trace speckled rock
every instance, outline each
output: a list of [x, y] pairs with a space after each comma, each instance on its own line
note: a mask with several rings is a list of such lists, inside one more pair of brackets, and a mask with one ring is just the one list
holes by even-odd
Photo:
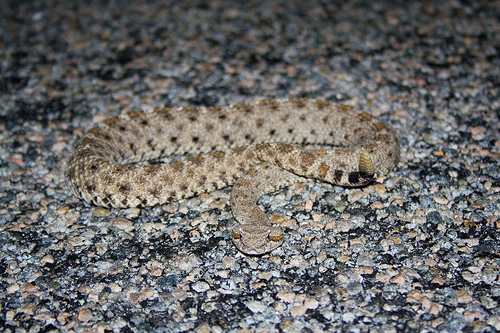
[[[247, 2], [221, 1], [62, 2], [41, 0], [29, 2], [5, 0], [0, 5], [0, 207], [0, 331], [5, 332], [333, 332], [493, 332], [500, 329], [499, 299], [500, 294], [499, 237], [500, 221], [500, 111], [499, 93], [500, 7], [496, 1], [281, 1]], [[301, 183], [263, 197], [259, 202], [285, 234], [284, 246], [263, 257], [247, 257], [236, 251], [229, 236], [234, 223], [228, 202], [229, 188], [149, 209], [111, 210], [88, 206], [71, 195], [64, 177], [65, 159], [83, 131], [112, 116], [139, 109], [150, 110], [157, 107], [226, 105], [251, 99], [288, 96], [325, 99], [366, 110], [395, 128], [402, 145], [401, 161], [396, 171], [365, 188], [345, 189], [314, 182]]]

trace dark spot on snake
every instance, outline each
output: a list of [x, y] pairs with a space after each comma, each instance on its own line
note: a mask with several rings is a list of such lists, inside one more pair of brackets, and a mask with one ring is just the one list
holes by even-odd
[[124, 131], [127, 129], [123, 126], [119, 126], [119, 130], [123, 132]]
[[202, 156], [197, 156], [189, 159], [193, 164], [200, 165], [203, 163], [204, 159], [204, 157]]
[[181, 191], [185, 192], [185, 190], [186, 192], [188, 188], [187, 184], [181, 184], [179, 187]]
[[177, 141], [177, 137], [173, 136], [170, 138], [170, 140], [173, 144], [174, 143]]
[[303, 152], [299, 155], [301, 156], [302, 163], [306, 165], [310, 165], [314, 163], [316, 159], [316, 157], [312, 154], [308, 152]]
[[226, 177], [226, 173], [227, 172], [223, 171], [221, 173], [220, 171], [219, 179], [225, 184], [229, 183], [228, 182]]
[[156, 187], [152, 189], [148, 192], [153, 196], [156, 197], [159, 197], [161, 194], [161, 188]]
[[245, 166], [239, 165], [238, 164], [237, 169], [240, 173], [241, 174], [242, 174], [246, 173], [247, 169], [246, 170]]
[[99, 203], [98, 197], [94, 197], [90, 200], [90, 204], [91, 203], [97, 206], [101, 205], [102, 206], [108, 208], [110, 208], [110, 206], [102, 203]]
[[320, 110], [324, 109], [325, 107], [329, 105], [329, 103], [327, 101], [323, 100], [317, 100], [315, 103], [316, 107]]
[[231, 151], [235, 153], [236, 154], [240, 155], [244, 153], [246, 149], [247, 148], [242, 146], [240, 147], [236, 147], [231, 149]]
[[245, 104], [240, 104], [236, 107], [238, 108], [243, 112], [247, 114], [249, 114], [253, 112], [253, 107], [251, 105]]
[[197, 142], [199, 141], [199, 137], [196, 137], [196, 136], [192, 138], [192, 141], [196, 143]]
[[105, 205], [109, 205], [110, 203], [110, 198], [107, 196], [106, 196], [102, 199], [102, 203]]
[[153, 165], [145, 166], [144, 171], [144, 173], [148, 175], [148, 176], [155, 175], [160, 168], [160, 165], [156, 164]]
[[177, 162], [173, 162], [168, 165], [170, 166], [177, 172], [179, 172], [183, 170], [184, 168], [184, 163], [181, 161], [175, 161]]
[[306, 116], [305, 115], [301, 115], [299, 118], [300, 121], [305, 121], [306, 120]]
[[88, 183], [87, 182], [86, 187], [87, 192], [91, 193], [95, 191], [97, 188], [95, 184]]
[[216, 158], [218, 160], [220, 160], [224, 158], [225, 154], [223, 151], [216, 151], [212, 153], [211, 152], [210, 156]]
[[353, 110], [353, 107], [348, 105], [343, 104], [339, 104], [338, 106], [338, 110], [346, 112], [349, 111]]
[[294, 98], [293, 98], [289, 100], [295, 104], [295, 107], [299, 108], [303, 108], [305, 105], [304, 99]]
[[277, 103], [273, 100], [270, 104], [269, 106], [272, 111], [277, 111], [279, 108], [279, 104]]
[[318, 171], [324, 179], [325, 176], [326, 178], [327, 173], [330, 168], [329, 166], [324, 163], [322, 163], [318, 169]]
[[169, 113], [171, 112], [166, 112], [162, 113], [163, 118], [164, 118], [169, 121], [172, 121], [176, 118], [171, 114]]
[[228, 117], [224, 114], [221, 115], [219, 115], [219, 119], [224, 120]]
[[194, 176], [194, 170], [191, 168], [189, 168], [186, 170], [185, 171], [184, 177], [191, 178]]
[[125, 194], [129, 192], [130, 191], [130, 187], [127, 185], [120, 185], [118, 188], [118, 189], [120, 192]]
[[351, 172], [350, 174], [349, 172], [348, 180], [350, 184], [356, 186], [360, 186], [365, 185], [369, 183], [373, 180], [373, 176], [368, 174], [364, 172]]
[[276, 131], [273, 129], [269, 131], [269, 135], [274, 136]]
[[202, 175], [198, 181], [198, 185], [200, 186], [204, 186], [207, 180], [207, 177], [204, 175]]
[[141, 125], [146, 126], [148, 125], [148, 121], [146, 120], [142, 120]]
[[314, 129], [313, 128], [310, 132], [311, 135], [315, 135], [316, 134], [316, 130]]
[[191, 122], [195, 122], [197, 119], [196, 117], [192, 116], [188, 118]]
[[161, 180], [162, 183], [168, 186], [170, 186], [174, 183], [173, 182], [172, 178], [169, 177], [165, 175], [162, 175]]
[[229, 141], [230, 137], [231, 136], [227, 134], [223, 134], [222, 137], [225, 141]]
[[339, 181], [342, 177], [344, 173], [343, 171], [339, 170], [335, 170], [334, 175], [335, 179]]
[[293, 128], [289, 128], [288, 131], [289, 134], [291, 134], [295, 131], [294, 130]]
[[264, 120], [260, 118], [261, 119], [257, 119], [256, 123], [256, 127], [258, 128], [261, 128], [263, 126], [264, 122]]
[[[282, 152], [287, 153], [291, 152], [293, 149], [292, 145], [288, 144], [279, 144], [279, 142], [276, 146], [276, 148]], [[265, 144], [263, 144], [264, 149], [268, 146]]]

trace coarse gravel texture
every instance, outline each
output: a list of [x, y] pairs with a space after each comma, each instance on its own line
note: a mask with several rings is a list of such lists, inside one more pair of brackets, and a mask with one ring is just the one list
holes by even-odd
[[[499, 221], [500, 205], [500, 1], [226, 1], [4, 1], [0, 7], [0, 331], [11, 332], [334, 332], [492, 332], [500, 329]], [[67, 188], [64, 175], [65, 160], [82, 132], [109, 117], [133, 110], [175, 106], [224, 105], [255, 99], [287, 96], [323, 99], [348, 104], [372, 113], [395, 128], [402, 142], [401, 164], [390, 175], [363, 189], [345, 189], [313, 182], [295, 185], [261, 199], [261, 204], [286, 233], [284, 247], [260, 258], [240, 254], [230, 241], [230, 230], [234, 224], [228, 204], [230, 188], [155, 208], [122, 210], [95, 208], [76, 199]]]

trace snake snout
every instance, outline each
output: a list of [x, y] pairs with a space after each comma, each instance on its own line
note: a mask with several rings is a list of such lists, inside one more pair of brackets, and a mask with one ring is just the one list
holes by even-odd
[[240, 251], [248, 255], [262, 255], [270, 252], [280, 246], [283, 242], [284, 235], [279, 228], [272, 227], [265, 225], [239, 225], [232, 229], [232, 238], [235, 245]]

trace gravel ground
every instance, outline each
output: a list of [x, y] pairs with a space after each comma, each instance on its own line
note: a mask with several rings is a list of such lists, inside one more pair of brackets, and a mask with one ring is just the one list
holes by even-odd
[[[7, 332], [333, 332], [493, 332], [500, 329], [500, 249], [499, 245], [500, 211], [500, 1], [241, 1], [105, 1], [5, 1], [0, 6], [0, 330]], [[286, 232], [284, 247], [262, 257], [247, 257], [236, 251], [230, 240], [230, 230], [234, 223], [228, 205], [228, 189], [149, 209], [110, 210], [89, 206], [71, 195], [64, 178], [65, 159], [84, 130], [109, 117], [134, 110], [169, 106], [226, 105], [253, 99], [288, 96], [325, 99], [365, 109], [393, 126], [401, 139], [402, 159], [396, 171], [364, 189], [346, 189], [313, 182], [298, 184], [262, 198], [261, 203]]]

